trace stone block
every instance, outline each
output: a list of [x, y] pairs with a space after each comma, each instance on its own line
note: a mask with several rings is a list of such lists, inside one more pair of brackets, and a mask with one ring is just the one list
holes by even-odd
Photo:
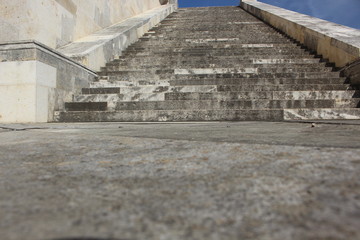
[[5, 43], [0, 45], [0, 94], [1, 98], [0, 103], [0, 122], [46, 122], [53, 121], [54, 110], [63, 109], [65, 101], [71, 100], [74, 93], [79, 92], [81, 88], [89, 86], [90, 82], [94, 81], [96, 74], [85, 67], [49, 48], [39, 43], [38, 42], [25, 42]]

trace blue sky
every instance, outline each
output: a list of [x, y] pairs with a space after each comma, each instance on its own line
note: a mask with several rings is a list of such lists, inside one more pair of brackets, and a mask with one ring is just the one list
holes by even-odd
[[[355, 28], [360, 29], [360, 0], [292, 0], [259, 0], [263, 2], [291, 10], [309, 15], [323, 19], [340, 24], [348, 26]], [[239, 5], [240, 0], [179, 0], [179, 7], [190, 7], [213, 6], [235, 6]]]

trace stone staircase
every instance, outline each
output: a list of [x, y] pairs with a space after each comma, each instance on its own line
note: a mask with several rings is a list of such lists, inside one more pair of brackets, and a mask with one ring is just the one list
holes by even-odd
[[64, 111], [55, 113], [57, 121], [74, 122], [99, 121], [221, 121], [252, 120], [277, 121], [303, 119], [360, 119], [360, 93], [358, 86], [351, 86], [339, 73], [283, 35], [238, 7], [216, 7], [212, 8], [200, 8], [180, 9], [168, 17], [158, 26], [154, 28], [124, 52], [122, 57], [107, 64], [100, 72], [98, 81], [92, 83], [90, 88], [82, 89], [82, 93], [74, 96], [73, 102], [66, 103]]

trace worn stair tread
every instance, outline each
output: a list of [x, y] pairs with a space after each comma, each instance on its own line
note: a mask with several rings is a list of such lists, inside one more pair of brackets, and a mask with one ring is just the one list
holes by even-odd
[[255, 121], [280, 121], [296, 119], [360, 119], [360, 87], [351, 85], [333, 66], [270, 26], [239, 8], [230, 7], [224, 8], [204, 8], [180, 9], [166, 18], [123, 52], [121, 57], [105, 65], [98, 74], [98, 81], [92, 83], [79, 94], [73, 96], [74, 103], [65, 103], [66, 111], [56, 112], [56, 121], [123, 121]]
[[[360, 119], [360, 108], [340, 108], [342, 109], [327, 108], [323, 109], [300, 109], [297, 111], [293, 109], [277, 109], [255, 110], [133, 110], [93, 112], [86, 111], [72, 112], [57, 112], [56, 117], [59, 121], [68, 122], [131, 122], [152, 121], [156, 122], [177, 121], [242, 121], [271, 121], [298, 120], [304, 120], [313, 119], [312, 116], [316, 116], [316, 119]], [[302, 113], [303, 110], [305, 116], [295, 118], [290, 115], [293, 113]]]
[[151, 122], [166, 121], [225, 121], [258, 120], [267, 121], [283, 121], [283, 109], [272, 109], [267, 111], [259, 110], [132, 110], [116, 111], [94, 112], [83, 111], [81, 112], [59, 112], [55, 115], [58, 121], [67, 122], [136, 122], [147, 121]]
[[360, 98], [356, 99], [349, 99], [335, 100], [333, 99], [323, 100], [269, 100], [265, 99], [253, 100], [218, 101], [212, 100], [200, 100], [196, 101], [186, 100], [159, 101], [127, 102], [117, 102], [115, 108], [117, 110], [179, 110], [183, 109], [202, 110], [223, 110], [232, 109], [236, 110], [247, 109], [260, 109], [293, 108], [332, 108], [341, 107], [356, 108], [360, 102]]
[[91, 83], [91, 87], [113, 87], [136, 86], [163, 86], [204, 85], [264, 85], [277, 85], [286, 84], [290, 85], [311, 84], [347, 84], [346, 78], [340, 77], [342, 78], [337, 77], [333, 78], [322, 78], [304, 79], [300, 78], [296, 79], [290, 78], [217, 78], [195, 79], [186, 79], [168, 80], [164, 79], [160, 80], [153, 80], [149, 79], [145, 80], [119, 81], [114, 81], [102, 80]]
[[252, 99], [287, 99], [291, 100], [312, 99], [341, 99], [360, 98], [360, 90], [350, 90], [348, 91], [342, 90], [340, 91], [264, 91], [256, 92], [252, 91], [234, 92], [223, 92], [201, 93], [165, 93], [165, 100], [196, 100], [215, 99], [219, 100]]
[[360, 108], [302, 108], [298, 109], [284, 109], [284, 120], [311, 120], [324, 119], [333, 120], [338, 119], [336, 120], [344, 119], [359, 120], [360, 118]]

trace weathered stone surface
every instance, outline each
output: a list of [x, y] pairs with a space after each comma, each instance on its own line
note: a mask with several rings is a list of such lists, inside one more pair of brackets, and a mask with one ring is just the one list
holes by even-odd
[[97, 71], [108, 62], [109, 62], [122, 55], [122, 52], [131, 44], [135, 42], [149, 30], [175, 10], [176, 6], [172, 4], [154, 9], [127, 19], [123, 21], [98, 31], [71, 43], [58, 49], [61, 53], [79, 62], [96, 71]]
[[323, 20], [270, 5], [260, 2], [255, 1], [241, 0], [241, 7], [247, 11], [293, 38], [311, 50], [335, 63], [337, 67], [342, 67], [360, 57], [360, 30], [344, 26]]
[[214, 240], [263, 239], [321, 240], [334, 239], [360, 239], [358, 197], [360, 193], [360, 141], [360, 126], [358, 122], [316, 123], [314, 128], [310, 123], [268, 123], [264, 122], [161, 124], [123, 124], [115, 123], [85, 124], [1, 125], [0, 132], [0, 214], [0, 238], [9, 240], [70, 239], [182, 239]]
[[0, 93], [1, 97], [0, 106], [0, 122], [44, 122], [53, 121], [54, 112], [64, 108], [64, 102], [72, 100], [72, 96], [76, 91], [80, 92], [81, 88], [88, 87], [90, 83], [95, 80], [96, 74], [84, 66], [37, 42], [29, 41], [14, 43], [6, 43], [0, 44]]
[[114, 24], [160, 6], [159, 0], [133, 0], [129, 1], [117, 0], [86, 1], [80, 0], [48, 0], [44, 1], [24, 0], [0, 0], [0, 42], [9, 41], [29, 40], [30, 39], [35, 40], [53, 48], [57, 48], [79, 39]]
[[342, 69], [343, 75], [349, 78], [350, 82], [351, 83], [355, 85], [360, 85], [360, 59], [357, 60], [349, 64]]
[[[99, 73], [101, 79], [90, 86], [95, 89], [116, 87], [120, 88], [120, 93], [112, 94], [78, 94], [73, 97], [75, 102], [108, 102], [107, 111], [95, 113], [87, 113], [83, 111], [68, 113], [58, 111], [56, 119], [61, 121], [207, 121], [226, 120], [230, 121], [251, 120], [275, 121], [287, 119], [312, 119], [316, 116], [321, 119], [326, 118], [357, 118], [360, 95], [358, 86], [348, 83], [345, 77], [340, 77], [340, 72], [335, 71], [324, 62], [299, 46], [283, 35], [238, 7], [221, 7], [219, 8], [199, 8], [181, 9], [169, 16], [126, 50], [120, 58], [106, 64]], [[329, 114], [329, 108], [335, 109], [333, 114]]]
[[107, 107], [107, 102], [68, 102], [70, 103], [65, 103], [65, 109], [68, 111], [83, 111], [85, 108], [85, 111], [106, 111]]

